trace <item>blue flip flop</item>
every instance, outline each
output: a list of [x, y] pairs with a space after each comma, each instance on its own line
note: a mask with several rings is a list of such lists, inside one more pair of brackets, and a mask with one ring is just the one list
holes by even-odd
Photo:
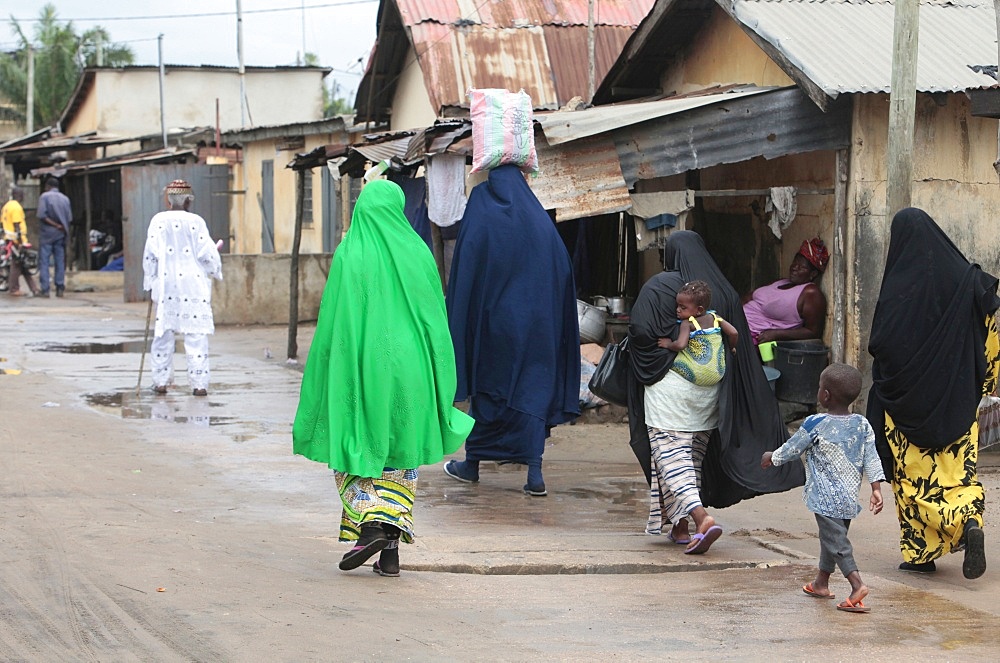
[[717, 526], [712, 526], [703, 534], [698, 532], [692, 536], [692, 545], [683, 552], [686, 554], [702, 554], [708, 551], [712, 544], [722, 535], [723, 531], [721, 527]]

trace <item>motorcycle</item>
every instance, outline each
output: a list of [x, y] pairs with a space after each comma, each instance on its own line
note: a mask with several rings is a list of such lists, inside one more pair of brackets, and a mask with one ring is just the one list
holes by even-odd
[[33, 276], [39, 274], [39, 263], [38, 252], [29, 245], [21, 245], [17, 242], [5, 238], [0, 240], [0, 292], [8, 292], [10, 285], [10, 269], [15, 259], [20, 264], [22, 272]]

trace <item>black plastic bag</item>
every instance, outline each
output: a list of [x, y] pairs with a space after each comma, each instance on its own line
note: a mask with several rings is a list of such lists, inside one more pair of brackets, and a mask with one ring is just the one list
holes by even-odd
[[630, 370], [628, 348], [628, 338], [627, 337], [617, 344], [608, 344], [593, 376], [589, 382], [589, 388], [592, 393], [610, 403], [622, 406], [627, 406], [628, 380]]

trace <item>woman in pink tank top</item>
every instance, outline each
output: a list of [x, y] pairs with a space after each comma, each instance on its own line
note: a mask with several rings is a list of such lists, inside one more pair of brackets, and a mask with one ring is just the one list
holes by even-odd
[[744, 301], [744, 310], [754, 343], [761, 343], [773, 341], [821, 338], [826, 315], [826, 298], [815, 282], [825, 269], [829, 259], [829, 254], [822, 240], [815, 238], [803, 242], [790, 267], [788, 277], [757, 289]]

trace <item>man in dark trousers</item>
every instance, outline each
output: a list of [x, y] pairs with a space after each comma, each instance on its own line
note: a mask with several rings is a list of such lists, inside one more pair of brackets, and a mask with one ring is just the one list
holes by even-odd
[[50, 289], [50, 260], [55, 259], [55, 275], [56, 297], [63, 297], [65, 289], [65, 253], [72, 215], [70, 200], [66, 195], [59, 191], [59, 182], [54, 178], [50, 178], [46, 185], [46, 190], [39, 198], [37, 215], [41, 224], [40, 243], [40, 296], [48, 297]]

